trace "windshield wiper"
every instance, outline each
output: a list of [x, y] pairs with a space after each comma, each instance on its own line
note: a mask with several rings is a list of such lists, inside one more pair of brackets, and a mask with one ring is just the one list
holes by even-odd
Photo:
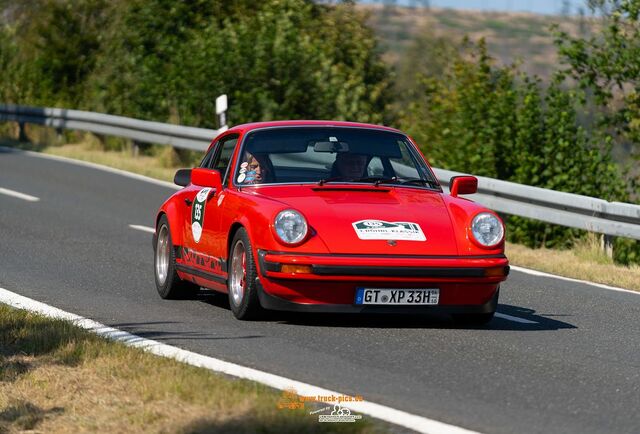
[[334, 177], [329, 177], [331, 178], [321, 179], [322, 180], [318, 181], [318, 185], [321, 186], [325, 184], [325, 183], [342, 180], [351, 181], [351, 180], [343, 176], [338, 176]]
[[438, 188], [438, 184], [437, 184], [433, 181], [425, 179], [417, 178], [412, 178], [408, 179], [404, 179], [400, 181], [400, 184], [419, 184], [426, 185], [430, 186], [434, 188]]
[[365, 177], [353, 179], [350, 181], [355, 182], [373, 182], [376, 187], [382, 183], [395, 183], [399, 180], [396, 176], [390, 178], [380, 177]]

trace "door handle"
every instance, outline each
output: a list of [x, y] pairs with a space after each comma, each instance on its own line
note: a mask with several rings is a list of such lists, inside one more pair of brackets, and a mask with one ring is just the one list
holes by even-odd
[[191, 206], [193, 203], [193, 201], [187, 198], [184, 199], [184, 200], [187, 206]]

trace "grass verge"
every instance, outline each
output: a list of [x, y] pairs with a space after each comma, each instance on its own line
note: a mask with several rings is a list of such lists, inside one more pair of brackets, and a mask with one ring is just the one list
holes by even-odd
[[[521, 245], [507, 243], [506, 252], [512, 264], [563, 276], [640, 291], [640, 266], [629, 267], [618, 265], [601, 252], [598, 239], [594, 236], [578, 244], [573, 250], [532, 249]], [[105, 151], [94, 136], [86, 134], [80, 136], [80, 140], [73, 143], [64, 143], [58, 146], [53, 146], [26, 144], [10, 139], [0, 140], [0, 145], [36, 150], [48, 154], [66, 157], [101, 164], [171, 182], [177, 168], [189, 166], [198, 156], [190, 156], [191, 161], [185, 162], [171, 152], [170, 147], [160, 147], [155, 149], [148, 155], [139, 155], [134, 158], [130, 149], [126, 147], [119, 151]], [[40, 130], [34, 129], [34, 143], [41, 143], [47, 140], [47, 136]]]
[[52, 433], [95, 432], [250, 433], [349, 432], [368, 433], [387, 432], [387, 424], [363, 420], [348, 424], [318, 423], [318, 417], [310, 414], [310, 404], [304, 409], [278, 409], [277, 405], [283, 394], [260, 384], [219, 375], [207, 370], [160, 357], [101, 338], [66, 321], [52, 319], [0, 304], [0, 433], [31, 431]]
[[637, 291], [640, 291], [640, 266], [634, 265], [628, 267], [614, 264], [612, 259], [606, 256], [601, 250], [598, 242], [594, 241], [595, 236], [577, 244], [572, 250], [558, 250], [542, 248], [538, 249], [533, 249], [517, 244], [507, 243], [505, 250], [511, 264], [572, 278], [610, 285]]

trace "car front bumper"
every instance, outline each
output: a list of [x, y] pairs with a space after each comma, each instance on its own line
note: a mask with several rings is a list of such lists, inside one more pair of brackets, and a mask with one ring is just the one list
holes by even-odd
[[[259, 272], [258, 283], [260, 301], [264, 308], [276, 310], [329, 312], [415, 312], [441, 310], [453, 313], [487, 313], [495, 310], [499, 284], [506, 279], [509, 272], [508, 259], [503, 255], [467, 256], [413, 256], [296, 254], [258, 250], [258, 264]], [[387, 305], [355, 305], [355, 295], [357, 287], [380, 288], [436, 288], [440, 290], [439, 304], [426, 306]], [[288, 266], [296, 266], [305, 272], [287, 272]]]

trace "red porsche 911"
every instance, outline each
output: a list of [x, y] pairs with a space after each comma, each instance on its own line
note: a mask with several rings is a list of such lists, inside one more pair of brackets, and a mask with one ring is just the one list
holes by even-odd
[[174, 181], [182, 187], [161, 206], [156, 220], [154, 268], [156, 285], [161, 298], [187, 298], [202, 287], [228, 294], [230, 307], [237, 319], [255, 319], [263, 309], [310, 312], [419, 313], [440, 311], [451, 314], [455, 320], [469, 324], [484, 324], [491, 320], [497, 307], [500, 282], [505, 280], [510, 270], [504, 252], [504, 224], [496, 214], [471, 201], [457, 196], [477, 192], [477, 179], [469, 176], [452, 177], [449, 195], [441, 187], [421, 153], [408, 136], [392, 128], [357, 123], [317, 121], [284, 121], [240, 125], [223, 132], [212, 143], [198, 168], [178, 170]]

